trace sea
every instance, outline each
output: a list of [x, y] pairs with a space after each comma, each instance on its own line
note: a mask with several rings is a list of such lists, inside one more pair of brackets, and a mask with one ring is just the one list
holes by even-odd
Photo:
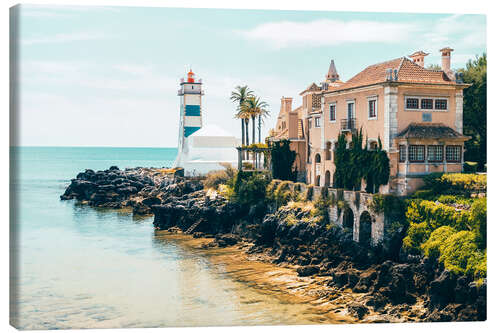
[[115, 165], [122, 169], [128, 167], [170, 167], [178, 151], [174, 148], [47, 147], [11, 147], [11, 212], [10, 323], [20, 329], [56, 329], [242, 325], [303, 324], [311, 323], [304, 316], [304, 305], [291, 304], [234, 279], [225, 270], [224, 265], [212, 263], [209, 256], [179, 245], [175, 240], [168, 241], [155, 235], [151, 217], [137, 218], [128, 211], [91, 208], [73, 201], [61, 201], [59, 197], [77, 174], [87, 169], [103, 170]]

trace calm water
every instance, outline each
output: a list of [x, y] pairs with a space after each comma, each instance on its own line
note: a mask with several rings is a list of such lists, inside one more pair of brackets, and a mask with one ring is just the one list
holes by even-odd
[[141, 166], [170, 166], [176, 154], [176, 149], [136, 148], [38, 148], [17, 148], [12, 151], [12, 162], [16, 167], [13, 176], [12, 196], [14, 202], [12, 231], [14, 240], [11, 250], [16, 263], [11, 270], [11, 282], [12, 288], [11, 310], [12, 324], [23, 329], [88, 328], [103, 327], [146, 327], [169, 326], [270, 324], [307, 322], [301, 315], [304, 306], [284, 303], [272, 296], [263, 294], [231, 279], [224, 271], [224, 267], [212, 265], [208, 256], [184, 248], [172, 241], [155, 238], [151, 218], [135, 219], [127, 212], [94, 209], [89, 207], [76, 205], [73, 201], [60, 201], [59, 196], [77, 173], [87, 168], [100, 170], [116, 164], [119, 168]]

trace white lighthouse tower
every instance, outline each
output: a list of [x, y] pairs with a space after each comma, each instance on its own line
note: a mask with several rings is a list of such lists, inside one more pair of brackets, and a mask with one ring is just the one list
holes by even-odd
[[202, 105], [201, 100], [204, 93], [202, 89], [202, 83], [201, 79], [196, 80], [194, 74], [191, 69], [187, 75], [187, 80], [181, 79], [180, 86], [178, 93], [180, 97], [180, 112], [178, 154], [175, 162], [174, 167], [182, 167], [186, 175], [202, 175], [213, 170], [218, 170], [223, 168], [223, 164], [237, 165], [237, 150], [235, 149], [239, 144], [238, 139], [218, 126], [213, 124], [202, 126]]
[[190, 136], [202, 127], [201, 102], [201, 98], [204, 93], [202, 89], [202, 79], [195, 80], [195, 76], [191, 69], [187, 74], [187, 78], [186, 82], [182, 77], [180, 83], [180, 89], [178, 92], [178, 96], [180, 96], [180, 115], [178, 147], [178, 154], [173, 167], [185, 167], [186, 162], [189, 160], [189, 147], [187, 139]]

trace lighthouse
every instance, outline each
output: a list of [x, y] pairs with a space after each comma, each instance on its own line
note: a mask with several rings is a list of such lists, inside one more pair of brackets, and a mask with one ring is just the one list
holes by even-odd
[[178, 152], [174, 167], [184, 167], [189, 158], [189, 152], [188, 137], [197, 131], [202, 128], [201, 101], [204, 93], [202, 89], [202, 79], [195, 80], [195, 75], [191, 69], [187, 74], [187, 80], [181, 77], [180, 84], [180, 88], [177, 95], [180, 96], [180, 120], [179, 127]]

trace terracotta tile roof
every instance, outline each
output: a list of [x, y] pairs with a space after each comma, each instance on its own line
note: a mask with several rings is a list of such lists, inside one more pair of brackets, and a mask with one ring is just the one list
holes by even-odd
[[463, 135], [451, 128], [447, 126], [442, 123], [412, 123], [403, 130], [397, 134], [396, 138], [415, 138], [419, 139], [426, 138], [432, 139], [447, 138], [468, 139], [469, 137]]
[[321, 91], [321, 88], [313, 82], [313, 83], [308, 86], [305, 90], [300, 93], [300, 95], [301, 95], [306, 92], [311, 91]]
[[338, 87], [335, 87], [334, 91], [335, 91], [358, 87], [385, 82], [386, 80], [386, 69], [398, 69], [398, 78], [397, 82], [412, 83], [454, 84], [456, 83], [450, 79], [443, 71], [426, 69], [416, 64], [412, 61], [405, 57], [398, 58], [369, 66], [359, 73]]

